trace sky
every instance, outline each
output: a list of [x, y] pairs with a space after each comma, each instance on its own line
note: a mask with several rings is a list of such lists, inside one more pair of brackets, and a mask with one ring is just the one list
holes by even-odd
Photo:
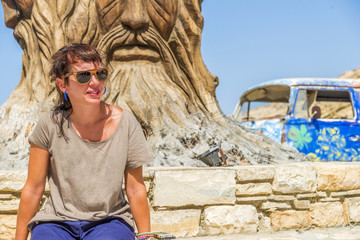
[[[265, 81], [282, 78], [307, 77], [336, 77], [347, 71], [360, 67], [360, 0], [225, 0], [203, 0], [202, 9], [204, 20], [201, 49], [203, 59], [209, 71], [218, 76], [220, 83], [216, 90], [216, 95], [222, 110], [226, 115], [231, 115], [242, 93], [251, 87]], [[0, 106], [4, 103], [19, 82], [22, 68], [21, 62], [22, 50], [13, 37], [13, 30], [5, 27], [2, 5], [0, 5], [0, 71], [1, 75], [0, 80]]]

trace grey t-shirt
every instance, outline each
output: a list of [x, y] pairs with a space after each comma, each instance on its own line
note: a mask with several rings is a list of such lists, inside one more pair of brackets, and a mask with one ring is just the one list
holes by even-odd
[[33, 143], [49, 151], [50, 155], [50, 162], [48, 176], [50, 195], [43, 209], [37, 213], [28, 225], [28, 230], [32, 229], [34, 223], [41, 221], [91, 221], [100, 220], [110, 216], [120, 217], [132, 226], [134, 226], [129, 205], [125, 199], [122, 187], [124, 171], [138, 167], [152, 160], [140, 125], [132, 114], [123, 111], [122, 117], [114, 134], [102, 142], [89, 142], [81, 138], [72, 127], [69, 118], [65, 119], [63, 127], [65, 135], [69, 138], [68, 143], [63, 137], [59, 137], [58, 133], [59, 129], [52, 119], [52, 111], [39, 120], [38, 124], [29, 138], [29, 142]]

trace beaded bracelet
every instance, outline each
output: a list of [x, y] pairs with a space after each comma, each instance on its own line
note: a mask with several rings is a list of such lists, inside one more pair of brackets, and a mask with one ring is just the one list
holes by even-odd
[[144, 240], [148, 239], [150, 240], [150, 238], [156, 239], [154, 237], [155, 234], [151, 233], [142, 233], [140, 234], [136, 234], [136, 239], [139, 240]]
[[143, 232], [145, 233], [136, 234], [136, 240], [155, 240], [157, 239], [161, 240], [170, 239], [175, 239], [175, 236], [169, 233], [163, 232]]

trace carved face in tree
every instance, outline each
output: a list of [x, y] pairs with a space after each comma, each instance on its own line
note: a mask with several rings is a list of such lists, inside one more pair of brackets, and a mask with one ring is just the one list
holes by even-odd
[[[178, 4], [178, 0], [122, 0], [118, 1], [108, 0], [96, 0], [96, 4], [102, 27], [105, 31], [105, 35], [102, 39], [110, 39], [110, 44], [108, 53], [108, 57], [113, 60], [123, 61], [140, 60], [158, 61], [160, 57], [158, 46], [152, 46], [144, 39], [144, 35], [151, 35], [151, 31], [154, 38], [161, 38], [167, 42], [174, 27], [177, 16]], [[118, 34], [114, 40], [114, 32]]]

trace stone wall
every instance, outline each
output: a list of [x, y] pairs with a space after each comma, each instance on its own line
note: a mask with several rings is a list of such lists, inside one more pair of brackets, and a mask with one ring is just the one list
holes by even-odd
[[[300, 164], [281, 165], [204, 168], [147, 168], [144, 173], [151, 207], [152, 231], [160, 230], [173, 233], [177, 236], [188, 236], [226, 234], [245, 232], [277, 231], [291, 229], [306, 229], [312, 227], [333, 227], [360, 224], [360, 163], [298, 163]], [[21, 189], [26, 179], [26, 171], [0, 171], [0, 239], [10, 239], [15, 230], [16, 213]]]

